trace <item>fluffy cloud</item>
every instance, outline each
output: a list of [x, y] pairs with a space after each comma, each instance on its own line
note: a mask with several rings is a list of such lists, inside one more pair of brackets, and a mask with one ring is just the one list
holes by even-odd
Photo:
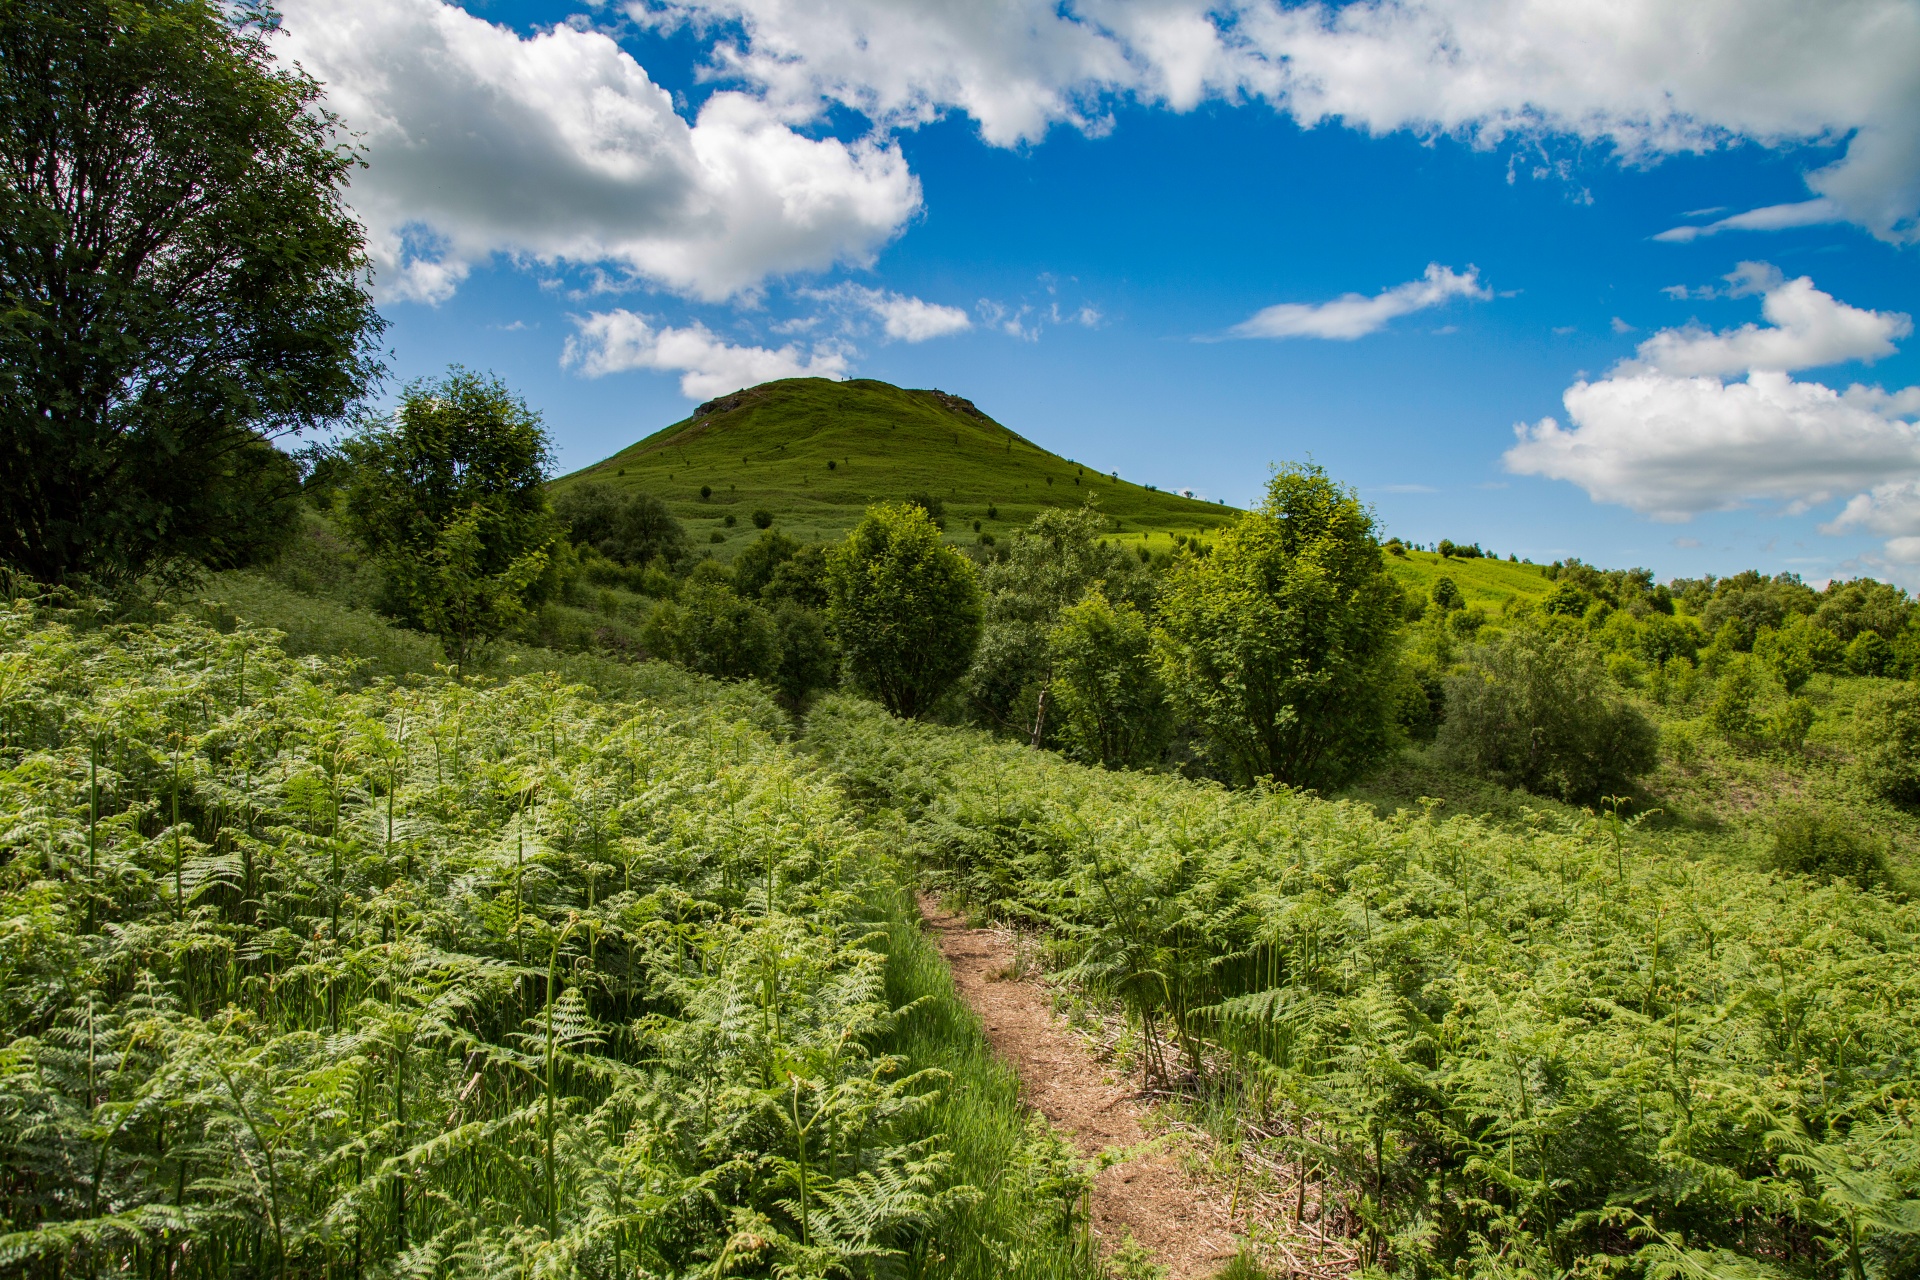
[[804, 357], [793, 344], [776, 349], [728, 344], [698, 322], [686, 328], [655, 327], [649, 317], [623, 309], [594, 313], [576, 320], [577, 334], [567, 340], [561, 363], [591, 378], [638, 369], [681, 372], [681, 392], [690, 399], [704, 400], [770, 380], [795, 376], [846, 377], [849, 368], [844, 354], [831, 349], [816, 349]]
[[1397, 317], [1439, 305], [1455, 297], [1490, 298], [1492, 293], [1480, 284], [1476, 268], [1470, 267], [1463, 274], [1436, 263], [1429, 265], [1421, 278], [1393, 287], [1370, 297], [1350, 292], [1333, 301], [1316, 304], [1279, 304], [1265, 308], [1230, 331], [1236, 336], [1270, 338], [1302, 337], [1353, 340], [1375, 332]]
[[692, 125], [676, 114], [669, 96], [609, 36], [562, 26], [526, 40], [439, 0], [286, 0], [281, 53], [326, 83], [327, 103], [362, 138], [370, 165], [355, 176], [350, 203], [367, 224], [384, 295], [433, 302], [449, 297], [473, 266], [499, 253], [549, 263], [604, 266], [710, 301], [748, 291], [768, 276], [867, 261], [919, 209], [920, 189], [894, 145], [805, 137], [761, 97], [728, 91], [710, 96]]
[[1003, 145], [1036, 139], [1057, 122], [1096, 130], [1105, 124], [1104, 102], [1123, 96], [1186, 110], [1205, 100], [1263, 99], [1309, 125], [1331, 118], [1370, 132], [1454, 133], [1487, 144], [1516, 133], [1605, 141], [1635, 160], [1748, 140], [1770, 145], [1846, 140], [1842, 158], [1807, 175], [1818, 208], [1787, 206], [1723, 220], [1716, 229], [1760, 228], [1842, 217], [1895, 241], [1920, 237], [1920, 9], [1906, 0], [1636, 0], [1358, 0], [1343, 4], [1246, 0], [989, 0], [633, 0], [627, 11], [642, 23], [728, 30], [713, 56], [717, 71], [755, 86], [770, 102], [799, 115], [849, 105], [886, 126], [916, 123], [956, 109], [973, 117], [988, 141]]
[[828, 303], [841, 310], [859, 313], [878, 321], [886, 338], [914, 343], [967, 331], [973, 327], [973, 321], [964, 309], [925, 301], [916, 297], [844, 283], [834, 289], [809, 291], [808, 296]]
[[1716, 333], [1696, 326], [1659, 332], [1639, 346], [1636, 359], [1622, 364], [1616, 373], [1652, 372], [1680, 376], [1722, 376], [1754, 370], [1792, 371], [1857, 360], [1872, 361], [1895, 353], [1894, 340], [1909, 335], [1912, 325], [1906, 314], [1858, 309], [1839, 302], [1816, 287], [1808, 276], [1786, 281], [1766, 264], [1745, 263], [1731, 276], [1737, 292], [1763, 292], [1762, 314], [1771, 326], [1747, 324], [1735, 330]]
[[1797, 511], [1839, 496], [1855, 495], [1826, 532], [1861, 527], [1890, 538], [1920, 537], [1920, 425], [1920, 387], [1891, 391], [1856, 384], [1841, 392], [1818, 382], [1795, 380], [1789, 370], [1889, 354], [1893, 339], [1911, 331], [1906, 316], [1851, 308], [1816, 289], [1808, 278], [1787, 281], [1754, 264], [1743, 264], [1735, 283], [1762, 284], [1767, 327], [1748, 325], [1718, 334], [1695, 328], [1658, 332], [1603, 379], [1578, 382], [1563, 394], [1569, 427], [1552, 418], [1516, 427], [1517, 442], [1503, 457], [1509, 471], [1574, 482], [1597, 501], [1622, 504], [1660, 519], [1677, 520], [1759, 499], [1778, 501]]

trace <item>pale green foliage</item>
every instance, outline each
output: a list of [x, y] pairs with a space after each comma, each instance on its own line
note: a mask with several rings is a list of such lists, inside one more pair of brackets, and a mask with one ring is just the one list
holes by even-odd
[[1159, 774], [1092, 770], [972, 732], [898, 723], [851, 699], [827, 699], [809, 718], [808, 743], [855, 793], [905, 819], [936, 882], [980, 913], [1049, 926], [1069, 975], [1124, 1005], [1148, 1070], [1235, 1121], [1231, 1132], [1264, 1162], [1308, 1167], [1333, 1223], [1361, 1240], [1363, 1259], [1394, 1275], [1501, 1278], [1636, 1275], [1712, 1280], [1784, 1274], [1828, 1280], [1897, 1280], [1912, 1275], [1920, 1170], [1910, 1066], [1920, 1052], [1920, 905], [1835, 880], [1825, 885], [1693, 857], [1627, 822], [1577, 819], [1527, 832], [1430, 814], [1381, 819], [1369, 806], [1320, 801], [1283, 790], [1233, 791]]
[[1171, 715], [1152, 650], [1151, 634], [1143, 614], [1129, 602], [1112, 603], [1097, 586], [1060, 614], [1046, 641], [1052, 667], [1051, 691], [1058, 708], [1059, 736], [1073, 754], [1086, 761], [1108, 767], [1146, 767], [1159, 762], [1171, 731]]
[[1614, 692], [1607, 668], [1594, 652], [1574, 638], [1523, 627], [1496, 644], [1474, 649], [1462, 673], [1447, 680], [1447, 714], [1439, 733], [1439, 747], [1451, 764], [1491, 780], [1572, 801], [1594, 801], [1606, 794], [1623, 791], [1657, 763], [1657, 731], [1644, 715]]
[[1386, 573], [1371, 517], [1355, 494], [1332, 483], [1318, 467], [1289, 467], [1270, 479], [1266, 501], [1222, 533], [1209, 556], [1179, 558], [1167, 576], [1159, 606], [1166, 677], [1177, 704], [1203, 735], [1209, 758], [1221, 772], [1243, 783], [1269, 778], [1304, 787], [1330, 787], [1345, 781], [1382, 756], [1392, 743], [1394, 645], [1400, 594]]
[[[1066, 1277], [1081, 1269], [1071, 1212], [1045, 1182], [1055, 1154], [1020, 1131], [1010, 1086], [973, 1064], [969, 1099], [948, 1101], [927, 1054], [979, 1040], [919, 977], [907, 1013], [891, 997], [896, 892], [884, 846], [850, 822], [836, 788], [739, 715], [741, 698], [682, 677], [652, 681], [656, 699], [617, 703], [550, 676], [494, 683], [433, 677], [348, 691], [328, 663], [283, 657], [269, 632], [168, 624], [80, 632], [16, 606], [0, 612], [0, 815], [9, 834], [0, 888], [0, 1270], [25, 1275], [313, 1276], [879, 1276], [939, 1253], [966, 1259], [967, 1276]], [[987, 1193], [962, 1185], [942, 1126], [989, 1123], [989, 1156], [966, 1156]], [[901, 1028], [917, 1015], [947, 1020], [940, 1036]]]
[[971, 563], [946, 543], [925, 509], [916, 504], [875, 505], [844, 542], [831, 550], [828, 566], [828, 618], [843, 649], [846, 674], [856, 686], [875, 697], [895, 715], [913, 717], [926, 714], [967, 670], [979, 635], [982, 614], [980, 592]]

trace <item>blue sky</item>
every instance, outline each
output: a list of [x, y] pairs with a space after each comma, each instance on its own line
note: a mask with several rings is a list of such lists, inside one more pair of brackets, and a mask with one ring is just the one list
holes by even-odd
[[1061, 6], [1006, 0], [943, 7], [915, 0], [705, 0], [631, 7], [396, 0], [303, 0], [286, 5], [287, 52], [328, 84], [331, 106], [362, 136], [369, 164], [353, 195], [371, 230], [395, 383], [459, 363], [500, 373], [545, 415], [566, 469], [590, 463], [740, 383], [807, 370], [949, 389], [1053, 450], [1130, 478], [1249, 504], [1273, 462], [1310, 457], [1362, 491], [1393, 534], [1678, 574], [1792, 569], [1815, 581], [1867, 572], [1915, 585], [1920, 549], [1920, 375], [1920, 247], [1920, 10], [1910, 3], [1700, 3], [1677, 34], [1665, 6], [1623, 2], [1600, 32], [1575, 0], [1285, 7], [1128, 0]]

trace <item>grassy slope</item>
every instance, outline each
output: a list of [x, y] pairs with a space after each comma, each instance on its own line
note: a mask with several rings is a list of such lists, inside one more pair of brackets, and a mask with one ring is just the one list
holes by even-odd
[[[757, 536], [749, 517], [759, 507], [774, 512], [779, 529], [806, 542], [843, 536], [870, 503], [924, 492], [945, 500], [948, 531], [957, 540], [971, 540], [973, 520], [998, 537], [1026, 525], [1042, 507], [1078, 506], [1092, 493], [1127, 541], [1165, 548], [1174, 533], [1204, 536], [1237, 516], [1237, 510], [1148, 489], [1052, 454], [981, 413], [968, 401], [939, 391], [901, 389], [879, 381], [806, 378], [772, 382], [714, 401], [708, 411], [665, 428], [597, 464], [559, 480], [559, 485], [588, 480], [650, 491], [667, 501], [703, 548], [727, 559]], [[702, 484], [714, 490], [710, 501], [698, 496]], [[721, 531], [725, 541], [709, 545], [711, 531]], [[722, 521], [729, 513], [738, 518], [731, 530]]]
[[1469, 606], [1477, 606], [1497, 615], [1509, 600], [1540, 598], [1555, 585], [1545, 576], [1542, 566], [1516, 563], [1488, 558], [1472, 559], [1443, 558], [1432, 552], [1410, 551], [1405, 557], [1387, 556], [1387, 562], [1394, 579], [1424, 597], [1429, 596], [1434, 583], [1442, 576], [1450, 577], [1463, 594]]

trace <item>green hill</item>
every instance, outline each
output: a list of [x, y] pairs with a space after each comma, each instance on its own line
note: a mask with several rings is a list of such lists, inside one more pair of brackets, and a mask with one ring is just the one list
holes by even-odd
[[788, 535], [807, 541], [837, 539], [855, 524], [870, 503], [922, 494], [942, 500], [950, 537], [971, 541], [974, 521], [996, 538], [1024, 525], [1045, 507], [1079, 507], [1091, 494], [1126, 542], [1166, 548], [1175, 534], [1205, 537], [1239, 514], [1236, 509], [1151, 489], [1051, 453], [987, 416], [964, 398], [935, 390], [907, 390], [880, 381], [803, 378], [770, 382], [702, 404], [692, 415], [557, 483], [560, 487], [588, 480], [649, 491], [665, 500], [704, 548], [713, 531], [723, 536], [712, 549], [726, 559], [757, 536], [749, 516], [764, 507]]
[[1387, 563], [1394, 580], [1424, 598], [1429, 596], [1435, 582], [1443, 576], [1452, 578], [1469, 606], [1477, 606], [1497, 615], [1508, 600], [1532, 600], [1545, 596], [1555, 585], [1540, 565], [1515, 563], [1492, 558], [1444, 558], [1435, 553], [1413, 550], [1403, 556], [1387, 556]]

